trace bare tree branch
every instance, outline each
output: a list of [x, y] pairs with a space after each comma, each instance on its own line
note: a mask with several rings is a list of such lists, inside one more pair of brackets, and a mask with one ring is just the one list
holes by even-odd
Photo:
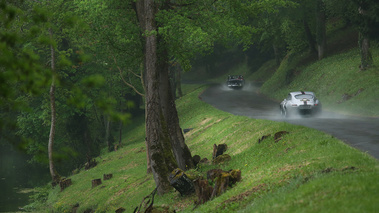
[[128, 71], [130, 72], [137, 77], [141, 79], [142, 79], [142, 76], [137, 74], [130, 70]]
[[[130, 87], [138, 94], [143, 97], [145, 97], [145, 95], [137, 90], [137, 88], [136, 88], [130, 83], [125, 80], [122, 74], [123, 72], [121, 68], [117, 65], [117, 61], [115, 57], [113, 56], [115, 64], [120, 73], [120, 76], [122, 80], [126, 85]], [[137, 77], [141, 79], [143, 78], [139, 75], [131, 71], [128, 71], [132, 73]]]

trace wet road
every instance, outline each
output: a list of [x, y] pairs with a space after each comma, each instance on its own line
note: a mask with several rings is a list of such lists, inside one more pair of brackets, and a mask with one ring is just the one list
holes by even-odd
[[322, 114], [316, 117], [299, 117], [283, 118], [280, 116], [279, 103], [266, 98], [258, 93], [259, 87], [252, 84], [248, 84], [241, 90], [233, 90], [228, 88], [224, 85], [214, 85], [210, 87], [200, 96], [203, 101], [221, 110], [229, 112], [236, 115], [240, 115], [258, 119], [263, 119], [277, 121], [284, 121], [292, 124], [301, 125], [320, 130], [327, 133], [364, 152], [366, 152], [377, 159], [379, 159], [379, 118], [363, 118], [349, 117], [332, 112], [323, 111]]

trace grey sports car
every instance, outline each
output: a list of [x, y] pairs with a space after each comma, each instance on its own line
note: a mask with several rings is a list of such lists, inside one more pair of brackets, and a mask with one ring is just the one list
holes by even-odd
[[283, 100], [280, 104], [280, 110], [283, 117], [289, 117], [289, 116], [297, 114], [304, 115], [306, 114], [313, 115], [317, 114], [321, 112], [322, 108], [321, 102], [318, 100], [313, 92], [305, 91], [298, 91], [296, 92], [290, 92], [287, 97], [287, 98]]

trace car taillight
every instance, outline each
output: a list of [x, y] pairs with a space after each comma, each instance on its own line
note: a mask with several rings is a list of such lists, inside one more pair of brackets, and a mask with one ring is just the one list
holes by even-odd
[[297, 104], [292, 104], [293, 107], [297, 106]]

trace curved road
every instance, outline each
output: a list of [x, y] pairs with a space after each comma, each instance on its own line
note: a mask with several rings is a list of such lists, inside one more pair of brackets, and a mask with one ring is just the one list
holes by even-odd
[[281, 118], [279, 110], [279, 103], [271, 100], [262, 95], [259, 94], [259, 86], [252, 84], [246, 84], [242, 90], [234, 90], [230, 89], [225, 85], [214, 85], [210, 87], [200, 96], [203, 101], [221, 110], [229, 112], [236, 115], [240, 115], [258, 119], [264, 119], [278, 121], [283, 121], [297, 125], [301, 125], [320, 130], [327, 133], [364, 152], [366, 152], [377, 159], [379, 159], [379, 118], [353, 118], [335, 113], [323, 111], [321, 115], [316, 117], [307, 117]]

